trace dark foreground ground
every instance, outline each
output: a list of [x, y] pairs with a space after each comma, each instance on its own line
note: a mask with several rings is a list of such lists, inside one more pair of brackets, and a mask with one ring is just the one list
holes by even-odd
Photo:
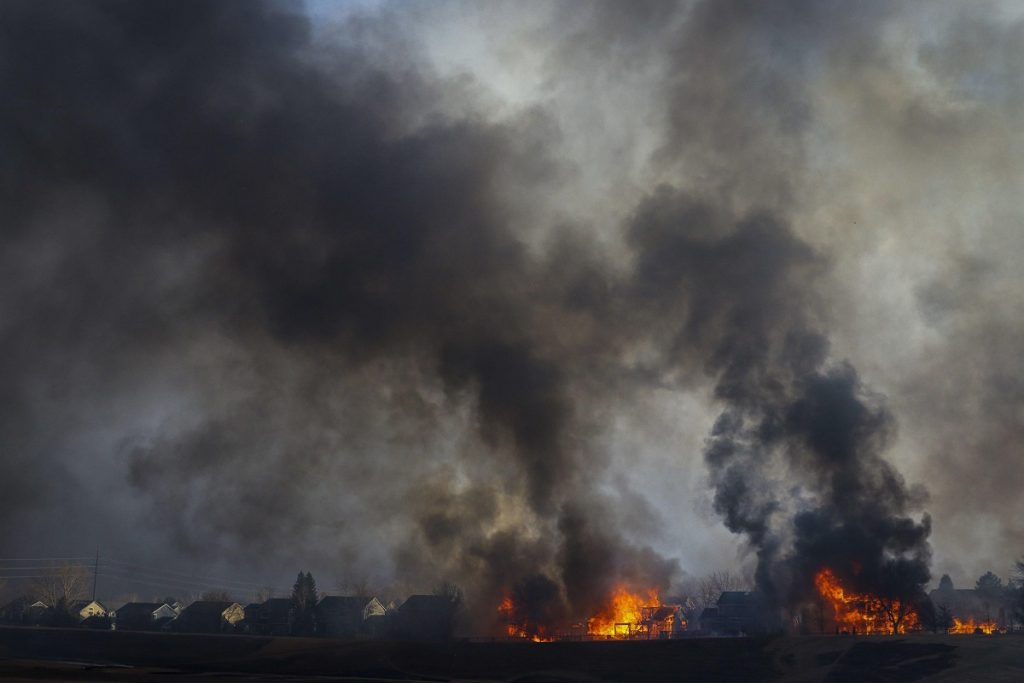
[[926, 681], [931, 682], [1024, 681], [1024, 636], [1013, 636], [801, 637], [696, 639], [648, 642], [532, 643], [484, 643], [462, 642], [441, 645], [232, 636], [208, 636], [0, 627], [0, 679], [31, 681], [236, 681], [259, 680], [408, 681], [514, 681], [519, 683], [617, 681], [710, 681], [853, 682]]

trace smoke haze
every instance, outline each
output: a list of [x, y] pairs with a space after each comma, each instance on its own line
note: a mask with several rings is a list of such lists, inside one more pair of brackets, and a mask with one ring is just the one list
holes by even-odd
[[482, 621], [510, 593], [539, 619], [587, 614], [616, 583], [673, 589], [690, 576], [740, 562], [758, 585], [782, 600], [796, 599], [820, 565], [861, 565], [868, 584], [898, 565], [918, 584], [947, 571], [967, 582], [989, 568], [1004, 575], [1024, 547], [1021, 507], [1021, 281], [1022, 87], [1018, 78], [1024, 20], [1013, 4], [781, 2], [465, 3], [33, 2], [0, 5], [0, 203], [4, 220], [0, 275], [0, 555], [21, 556], [108, 551], [189, 571], [221, 571], [279, 586], [304, 567], [321, 582], [367, 581], [393, 592], [424, 591], [443, 579], [460, 583]]

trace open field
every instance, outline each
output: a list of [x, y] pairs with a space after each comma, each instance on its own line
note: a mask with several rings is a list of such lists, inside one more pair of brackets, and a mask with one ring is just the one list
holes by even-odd
[[681, 640], [646, 642], [536, 643], [471, 643], [429, 644], [382, 642], [346, 642], [317, 639], [162, 634], [0, 627], [0, 679], [42, 681], [212, 680], [515, 681], [521, 683], [548, 681], [780, 681], [785, 682], [1024, 681], [1024, 636], [942, 636], [918, 635], [896, 638], [829, 636]]

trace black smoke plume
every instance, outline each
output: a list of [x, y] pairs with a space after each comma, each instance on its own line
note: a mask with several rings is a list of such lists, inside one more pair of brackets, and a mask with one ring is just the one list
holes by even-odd
[[[593, 612], [616, 584], [664, 589], [681, 575], [679, 563], [652, 550], [650, 537], [663, 517], [637, 497], [601, 486], [611, 456], [597, 447], [605, 417], [645, 387], [700, 388], [710, 379], [722, 410], [705, 449], [717, 512], [757, 551], [757, 584], [781, 602], [799, 599], [822, 564], [872, 584], [898, 566], [917, 585], [927, 579], [929, 521], [911, 518], [922, 499], [881, 456], [893, 438], [894, 418], [849, 365], [830, 357], [826, 308], [818, 298], [828, 261], [787, 225], [802, 127], [811, 113], [797, 86], [743, 49], [766, 49], [764, 37], [792, 15], [738, 3], [698, 3], [669, 54], [679, 68], [664, 97], [671, 111], [657, 165], [704, 164], [703, 172], [645, 193], [624, 222], [622, 245], [606, 248], [575, 227], [532, 233], [532, 198], [554, 196], [576, 170], [554, 153], [563, 135], [555, 118], [537, 108], [499, 115], [476, 101], [464, 82], [435, 75], [410, 46], [382, 55], [378, 45], [403, 46], [401, 22], [352, 20], [339, 43], [323, 46], [297, 4], [246, 1], [50, 2], [11, 0], [0, 5], [0, 186], [4, 247], [0, 414], [0, 543], [15, 545], [32, 536], [32, 508], [68, 505], [66, 519], [83, 519], [87, 511], [57, 494], [103, 458], [112, 493], [132, 514], [110, 512], [111, 525], [139, 516], [154, 533], [130, 545], [274, 566], [312, 553], [311, 565], [387, 564], [388, 580], [412, 590], [449, 578], [463, 583], [481, 623], [491, 624], [500, 598], [515, 593], [529, 619], [577, 619]], [[632, 13], [595, 5], [595, 26], [612, 18], [635, 29], [669, 23], [664, 9]], [[117, 431], [117, 454], [95, 453], [70, 437]], [[567, 41], [564, 55], [584, 61], [599, 30]], [[805, 65], [806, 55], [787, 55], [786, 65]]]

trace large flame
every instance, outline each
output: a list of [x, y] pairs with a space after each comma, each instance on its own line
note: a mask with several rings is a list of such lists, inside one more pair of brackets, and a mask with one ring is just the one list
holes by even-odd
[[584, 636], [591, 638], [659, 638], [676, 630], [685, 629], [686, 623], [679, 605], [662, 605], [656, 589], [647, 590], [645, 598], [642, 594], [632, 592], [623, 584], [613, 589], [606, 602], [597, 612], [584, 623], [574, 624], [565, 632], [559, 631], [551, 625], [529, 623], [518, 614], [512, 597], [504, 597], [497, 609], [505, 625], [505, 635], [510, 638], [547, 642], [559, 637], [579, 638]]
[[895, 599], [886, 600], [874, 595], [854, 592], [846, 590], [830, 568], [823, 568], [815, 577], [815, 584], [820, 595], [829, 602], [833, 610], [837, 626], [847, 632], [858, 634], [883, 634], [904, 633], [919, 629], [919, 620], [915, 609]]
[[954, 617], [953, 621], [953, 625], [947, 632], [951, 634], [973, 634], [979, 632], [986, 634], [991, 634], [999, 631], [999, 627], [997, 623], [993, 621], [981, 621], [977, 622], [972, 618], [963, 621], [958, 618]]
[[639, 628], [644, 619], [644, 607], [656, 608], [661, 606], [658, 591], [654, 589], [649, 590], [646, 598], [631, 592], [623, 585], [615, 588], [607, 604], [588, 620], [587, 627], [589, 635], [623, 638], [632, 636]]
[[546, 625], [538, 624], [531, 625], [517, 622], [515, 605], [511, 597], [505, 597], [499, 605], [497, 610], [506, 623], [506, 634], [508, 638], [531, 640], [535, 642], [549, 642], [554, 639], [548, 634]]

